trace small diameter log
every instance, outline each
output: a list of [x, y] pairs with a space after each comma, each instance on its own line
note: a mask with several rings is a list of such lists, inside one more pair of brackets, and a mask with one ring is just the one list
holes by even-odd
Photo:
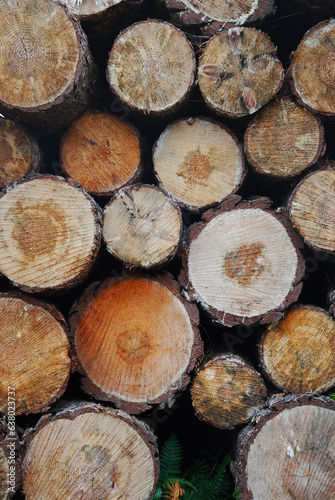
[[310, 29], [305, 35], [293, 55], [289, 73], [291, 81], [292, 90], [302, 105], [315, 112], [328, 116], [335, 116], [335, 18], [322, 22]]
[[185, 100], [193, 85], [196, 65], [193, 49], [183, 32], [166, 22], [155, 20], [138, 22], [129, 27], [120, 34], [115, 41], [109, 55], [107, 70], [107, 78], [111, 91], [122, 102], [132, 110], [143, 114], [160, 116], [173, 111]]
[[159, 183], [169, 192], [180, 205], [192, 210], [198, 210], [223, 200], [231, 194], [237, 191], [242, 183], [245, 175], [244, 156], [240, 145], [236, 137], [227, 127], [220, 123], [206, 118], [199, 117], [180, 120], [173, 123], [166, 128], [156, 142], [153, 153], [153, 160], [155, 172]]
[[235, 478], [240, 500], [299, 499], [309, 500], [318, 499], [332, 500], [334, 498], [335, 484], [334, 466], [335, 458], [334, 434], [335, 424], [335, 401], [325, 397], [311, 397], [307, 395], [301, 396], [274, 397], [269, 404], [269, 409], [256, 413], [249, 425], [241, 431], [238, 440], [236, 460], [230, 464]]
[[269, 326], [263, 336], [259, 346], [260, 357], [266, 374], [273, 383], [284, 391], [296, 393], [314, 393], [325, 392], [335, 384], [335, 321], [327, 312], [320, 308], [313, 306], [299, 306], [293, 308], [277, 323]]
[[82, 281], [90, 270], [97, 255], [100, 245], [100, 235], [101, 231], [99, 210], [93, 199], [78, 185], [61, 177], [36, 175], [34, 178], [18, 183], [12, 189], [8, 189], [0, 199], [0, 271], [17, 286], [28, 292], [35, 292], [68, 288]]
[[141, 267], [146, 269], [165, 264], [171, 260], [177, 252], [182, 232], [182, 216], [179, 207], [171, 200], [167, 194], [155, 186], [137, 184], [118, 191], [105, 208], [103, 222], [103, 236], [108, 252], [125, 263], [126, 267]]
[[60, 160], [66, 175], [76, 181], [90, 193], [96, 195], [111, 195], [115, 190], [136, 180], [141, 172], [141, 149], [139, 133], [132, 125], [109, 113], [92, 109], [73, 122], [61, 140], [60, 151]]
[[303, 238], [306, 244], [314, 249], [329, 253], [335, 252], [335, 192], [335, 167], [314, 172], [307, 176], [297, 185], [290, 198], [288, 206], [289, 213], [294, 226]]
[[173, 405], [177, 392], [184, 389], [190, 381], [189, 374], [204, 351], [197, 326], [199, 320], [197, 308], [183, 300], [179, 292], [179, 287], [169, 274], [159, 277], [146, 277], [110, 278], [97, 288], [97, 284], [93, 284], [73, 307], [70, 322], [80, 369], [87, 376], [83, 380], [84, 389], [98, 399], [111, 401], [118, 407], [130, 413], [139, 413], [148, 409], [154, 404]]
[[226, 0], [156, 0], [157, 5], [170, 15], [171, 21], [180, 26], [188, 29], [195, 26], [199, 27], [204, 34], [208, 35], [212, 35], [224, 27], [228, 28], [232, 26], [254, 23], [263, 19], [275, 11], [275, 5], [273, 0], [238, 0], [233, 2]]
[[8, 422], [6, 423], [4, 419], [0, 421], [0, 500], [8, 500], [12, 498], [20, 485], [22, 472], [21, 459], [21, 448], [15, 428], [15, 415], [12, 420], [8, 420], [9, 414], [7, 417]]
[[210, 38], [199, 60], [198, 73], [198, 83], [203, 97], [207, 105], [218, 114], [234, 118], [246, 116], [255, 112], [268, 103], [281, 87], [284, 74], [282, 65], [276, 56], [276, 49], [267, 34], [251, 28], [232, 28]]
[[[0, 363], [0, 412], [7, 413], [9, 408], [13, 408], [16, 415], [45, 412], [53, 402], [65, 392], [70, 372], [69, 342], [66, 322], [60, 313], [52, 306], [28, 297], [2, 293], [0, 297], [0, 342], [1, 346]], [[14, 392], [13, 396], [14, 406], [9, 406], [8, 387], [12, 387]]]
[[289, 98], [282, 98], [267, 104], [249, 123], [244, 138], [244, 146], [247, 160], [259, 173], [282, 179], [288, 178], [298, 174], [315, 163], [325, 151], [324, 130], [321, 120], [306, 109], [298, 105]]
[[36, 139], [25, 131], [21, 126], [10, 120], [0, 117], [0, 189], [4, 188], [19, 179], [29, 174], [37, 172], [40, 166], [41, 160], [41, 153]]
[[0, 108], [8, 115], [30, 123], [43, 132], [59, 130], [66, 126], [89, 105], [97, 89], [97, 71], [88, 47], [87, 38], [79, 25], [64, 6], [52, 0], [32, 0], [28, 2], [23, 0], [12, 2], [0, 0], [0, 38], [2, 42], [2, 50], [0, 56]]
[[26, 500], [42, 499], [47, 500], [65, 500], [72, 499], [99, 500], [106, 499], [110, 500], [125, 499], [140, 500], [153, 498], [159, 472], [158, 451], [155, 437], [145, 424], [125, 413], [95, 404], [78, 404], [54, 415], [45, 415], [38, 423], [35, 429], [25, 434], [26, 451], [24, 459], [23, 489]]
[[302, 287], [301, 281], [304, 271], [304, 264], [299, 247], [302, 243], [290, 225], [284, 209], [270, 210], [271, 201], [266, 197], [252, 201], [242, 201], [236, 194], [222, 204], [217, 210], [208, 210], [204, 215], [202, 222], [193, 224], [190, 228], [187, 247], [183, 255], [183, 270], [180, 276], [180, 280], [189, 299], [197, 302], [212, 315], [215, 320], [227, 326], [232, 326], [239, 323], [250, 324], [258, 322], [265, 323], [276, 321], [282, 316], [282, 312], [288, 305], [297, 300]]
[[262, 378], [254, 369], [250, 364], [238, 356], [230, 354], [224, 354], [215, 357], [208, 361], [197, 374], [193, 381], [191, 389], [192, 402], [198, 417], [208, 423], [221, 429], [231, 429], [240, 424], [246, 423], [258, 409], [264, 405], [267, 397], [267, 390], [264, 382]]

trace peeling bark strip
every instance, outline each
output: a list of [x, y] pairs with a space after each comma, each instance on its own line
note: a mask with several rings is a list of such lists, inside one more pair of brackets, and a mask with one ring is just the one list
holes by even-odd
[[289, 72], [291, 78], [292, 90], [302, 104], [315, 112], [328, 116], [335, 116], [335, 19], [330, 19], [322, 22], [313, 27], [305, 34], [293, 56]]
[[191, 390], [192, 402], [198, 417], [210, 424], [221, 429], [231, 429], [240, 424], [245, 423], [249, 420], [255, 412], [263, 406], [266, 400], [267, 390], [264, 382], [262, 378], [254, 369], [250, 364], [238, 356], [229, 354], [222, 354], [211, 359], [203, 366], [194, 379], [192, 385]]
[[21, 455], [21, 446], [15, 429], [15, 425], [12, 421], [7, 424], [2, 418], [0, 421], [0, 500], [8, 500], [12, 498], [20, 485], [22, 472]]
[[153, 160], [155, 172], [159, 182], [174, 198], [180, 205], [189, 209], [197, 210], [221, 201], [236, 191], [242, 183], [245, 175], [244, 157], [241, 146], [235, 136], [227, 127], [220, 123], [206, 118], [199, 117], [180, 120], [173, 123], [166, 128], [158, 139], [153, 152]]
[[30, 123], [44, 132], [59, 130], [67, 125], [79, 114], [83, 112], [96, 92], [97, 72], [88, 48], [87, 39], [80, 26], [69, 14], [67, 9], [59, 3], [49, 0], [20, 0], [13, 2], [0, 0], [0, 38], [2, 42], [2, 50], [0, 54], [0, 108], [8, 115]]
[[66, 388], [70, 372], [69, 345], [67, 327], [65, 320], [59, 312], [52, 306], [28, 297], [2, 293], [0, 297], [0, 343], [1, 347], [0, 360], [0, 412], [7, 413], [8, 395], [8, 387], [12, 385], [15, 389], [15, 415], [45, 412], [53, 402], [63, 394]]
[[334, 445], [335, 433], [335, 401], [325, 397], [305, 396], [274, 397], [269, 403], [269, 409], [256, 413], [249, 425], [241, 431], [238, 440], [236, 460], [231, 465], [239, 493], [239, 500], [259, 500], [295, 498], [300, 499], [325, 499], [330, 500], [334, 499], [335, 483], [334, 467], [335, 457], [335, 449]]
[[39, 175], [17, 184], [12, 188], [7, 190], [0, 199], [0, 271], [17, 286], [28, 292], [35, 292], [68, 288], [80, 282], [88, 274], [97, 255], [100, 245], [100, 213], [93, 199], [76, 184], [60, 177]]
[[304, 271], [304, 264], [299, 247], [301, 246], [300, 240], [290, 225], [284, 209], [270, 210], [271, 202], [267, 197], [252, 201], [241, 201], [240, 197], [232, 196], [216, 210], [210, 210], [205, 213], [202, 222], [193, 224], [190, 229], [187, 248], [183, 256], [183, 270], [179, 278], [189, 299], [196, 301], [213, 316], [215, 320], [227, 326], [231, 326], [239, 323], [250, 324], [257, 322], [264, 323], [274, 322], [280, 318], [284, 309], [298, 298], [302, 286], [301, 281]]
[[335, 253], [335, 179], [335, 168], [330, 162], [331, 168], [326, 168], [322, 170], [314, 172], [307, 176], [297, 185], [290, 198], [288, 206], [291, 219], [294, 226], [304, 239], [305, 243], [315, 249], [329, 253]]
[[116, 39], [110, 52], [107, 69], [107, 78], [111, 91], [125, 104], [133, 110], [146, 114], [159, 115], [172, 111], [185, 100], [193, 85], [195, 73], [195, 56], [191, 45], [184, 34], [172, 25], [162, 21], [152, 20], [137, 23], [124, 30]]
[[299, 305], [290, 310], [279, 322], [270, 326], [263, 336], [259, 347], [260, 357], [266, 373], [274, 384], [285, 391], [296, 393], [312, 393], [325, 392], [335, 384], [335, 321], [327, 312], [314, 306], [303, 306]]
[[118, 407], [130, 413], [138, 413], [150, 408], [151, 404], [172, 405], [178, 391], [183, 390], [190, 381], [189, 372], [193, 369], [203, 350], [197, 326], [199, 321], [197, 308], [183, 300], [180, 294], [178, 284], [169, 276], [148, 278], [131, 276], [127, 278], [110, 278], [98, 288], [90, 287], [72, 308], [73, 313], [70, 319], [71, 329], [79, 362], [86, 377], [83, 382], [84, 389], [96, 398], [111, 401]]
[[249, 163], [260, 173], [280, 178], [287, 178], [298, 174], [315, 163], [325, 151], [324, 130], [321, 120], [306, 109], [298, 105], [289, 98], [282, 98], [268, 104], [249, 122], [244, 139], [245, 153]]
[[159, 8], [170, 16], [172, 22], [182, 27], [198, 26], [204, 34], [211, 35], [225, 27], [230, 27], [236, 25], [242, 25], [253, 22], [254, 23], [275, 12], [274, 0], [234, 0], [233, 2], [228, 0], [155, 0]]
[[0, 189], [1, 189], [13, 183], [24, 176], [37, 172], [40, 166], [41, 160], [41, 153], [36, 139], [25, 131], [21, 126], [10, 120], [0, 117]]
[[159, 188], [149, 185], [137, 184], [118, 191], [115, 196], [104, 209], [103, 234], [107, 249], [111, 254], [125, 263], [129, 267], [136, 266], [149, 269], [156, 266], [165, 264], [173, 258], [177, 251], [181, 237], [182, 227], [182, 216], [179, 207]]
[[276, 49], [267, 34], [251, 28], [231, 28], [211, 38], [207, 44], [202, 55], [199, 60], [198, 75], [198, 81], [201, 92], [207, 105], [217, 113], [223, 115], [235, 118], [246, 116], [255, 112], [267, 103], [280, 89], [283, 79], [283, 68], [276, 56]]
[[35, 429], [25, 435], [26, 452], [24, 460], [23, 490], [27, 500], [42, 498], [46, 500], [112, 499], [125, 499], [140, 500], [152, 498], [157, 483], [159, 472], [158, 452], [156, 438], [146, 425], [125, 413], [95, 404], [86, 403], [73, 406], [55, 415], [45, 415], [38, 423]]
[[139, 133], [134, 126], [107, 112], [101, 112], [97, 110], [90, 110], [73, 122], [63, 137], [60, 146], [60, 158], [66, 175], [76, 181], [90, 193], [96, 195], [111, 195], [115, 190], [136, 180], [141, 172], [141, 150]]

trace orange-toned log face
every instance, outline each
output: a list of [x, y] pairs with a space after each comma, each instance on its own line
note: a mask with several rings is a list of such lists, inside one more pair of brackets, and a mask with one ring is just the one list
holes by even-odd
[[194, 338], [191, 322], [186, 310], [180, 300], [164, 286], [148, 279], [137, 278], [123, 281], [109, 287], [105, 286], [84, 314], [76, 332], [76, 347], [80, 361], [86, 373], [93, 383], [106, 393], [120, 398], [125, 401], [140, 402], [152, 401], [164, 394], [179, 380], [189, 364]]

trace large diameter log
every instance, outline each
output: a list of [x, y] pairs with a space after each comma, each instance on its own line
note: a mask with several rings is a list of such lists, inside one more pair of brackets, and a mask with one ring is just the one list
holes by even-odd
[[107, 68], [107, 78], [111, 91], [122, 102], [132, 110], [147, 115], [154, 115], [159, 116], [173, 111], [185, 100], [193, 85], [196, 65], [194, 52], [184, 33], [167, 22], [155, 20], [138, 22], [124, 30], [116, 39], [110, 52]]
[[84, 279], [92, 267], [100, 246], [101, 231], [99, 210], [93, 199], [78, 185], [61, 177], [36, 175], [35, 177], [16, 184], [5, 192], [0, 199], [0, 271], [17, 286], [28, 292], [35, 292], [68, 288], [75, 285]]
[[198, 84], [203, 97], [207, 105], [218, 114], [234, 118], [246, 116], [254, 113], [267, 103], [281, 88], [284, 73], [283, 68], [276, 55], [276, 49], [267, 34], [251, 28], [232, 28], [212, 37], [208, 42], [199, 60], [198, 71]]
[[2, 48], [0, 56], [0, 107], [7, 115], [30, 123], [45, 132], [61, 129], [67, 125], [88, 106], [97, 90], [97, 71], [88, 47], [87, 39], [79, 25], [62, 4], [49, 0], [36, 0], [8, 2], [7, 0], [0, 0], [0, 38], [2, 42]]
[[76, 181], [90, 193], [96, 195], [110, 195], [117, 189], [137, 180], [141, 173], [141, 147], [139, 133], [132, 125], [109, 113], [96, 110], [90, 110], [73, 122], [62, 138], [60, 146], [60, 160], [66, 175]]
[[0, 117], [0, 189], [1, 189], [13, 183], [24, 176], [37, 172], [40, 166], [41, 160], [41, 153], [36, 139], [21, 126], [11, 120]]
[[287, 97], [273, 101], [264, 107], [248, 124], [244, 138], [245, 153], [248, 161], [259, 173], [281, 179], [295, 176], [315, 163], [325, 151], [324, 128], [319, 118]]
[[69, 342], [66, 322], [60, 313], [52, 306], [28, 297], [2, 293], [0, 297], [0, 341], [1, 347], [0, 360], [0, 411], [6, 414], [8, 401], [8, 387], [12, 387], [15, 392], [15, 415], [45, 412], [51, 404], [65, 392], [70, 372]]
[[190, 381], [190, 374], [203, 351], [202, 343], [197, 328], [199, 319], [196, 307], [183, 300], [179, 292], [178, 284], [168, 275], [157, 277], [136, 277], [132, 275], [127, 278], [109, 278], [98, 288], [93, 284], [74, 305], [70, 323], [79, 364], [82, 372], [86, 376], [83, 380], [83, 388], [96, 398], [113, 402], [116, 406], [130, 413], [138, 413], [147, 409], [153, 404], [172, 405], [178, 392], [184, 389]]
[[35, 500], [39, 498], [45, 500], [66, 500], [70, 499], [95, 500], [116, 500], [121, 498], [135, 500], [140, 500], [152, 498], [157, 483], [159, 468], [156, 438], [146, 425], [123, 412], [106, 408], [95, 404], [78, 404], [54, 415], [45, 415], [38, 423], [35, 429], [25, 435], [26, 451], [24, 458], [23, 489], [26, 500]]
[[300, 305], [293, 308], [277, 323], [269, 326], [263, 336], [259, 346], [260, 357], [266, 374], [275, 385], [287, 392], [300, 393], [314, 393], [325, 392], [335, 384], [335, 323], [332, 317], [323, 309], [313, 306], [304, 306]]
[[222, 354], [214, 357], [208, 361], [206, 363], [197, 374], [193, 380], [191, 389], [192, 403], [199, 418], [212, 425], [221, 429], [231, 429], [250, 420], [254, 413], [264, 405], [267, 397], [267, 390], [264, 382], [260, 374], [255, 371], [253, 367], [239, 356], [228, 354]]
[[313, 397], [307, 395], [301, 396], [274, 397], [269, 404], [269, 409], [256, 413], [251, 423], [239, 434], [236, 460], [230, 464], [236, 480], [240, 500], [299, 499], [309, 500], [318, 499], [332, 500], [334, 498], [335, 484], [334, 464], [335, 460], [335, 401], [325, 397]]
[[301, 281], [304, 271], [304, 264], [300, 249], [301, 244], [300, 239], [291, 226], [284, 209], [270, 210], [271, 201], [267, 198], [250, 201], [241, 201], [240, 197], [234, 195], [215, 210], [209, 210], [204, 214], [202, 222], [191, 225], [186, 249], [183, 255], [183, 270], [180, 276], [180, 280], [189, 299], [197, 301], [218, 322], [228, 326], [240, 323], [249, 324], [274, 322], [282, 316], [282, 312], [288, 305], [297, 300], [302, 287]]
[[305, 35], [293, 55], [289, 73], [291, 79], [292, 89], [301, 104], [313, 111], [328, 116], [335, 116], [335, 20], [331, 19], [322, 22], [310, 29]]
[[188, 30], [192, 27], [198, 26], [205, 35], [212, 35], [223, 28], [227, 28], [256, 22], [275, 12], [274, 0], [239, 0], [232, 2], [228, 0], [155, 0], [158, 6], [164, 13], [168, 13], [172, 22]]
[[163, 265], [170, 261], [177, 252], [182, 232], [182, 216], [178, 205], [163, 191], [155, 186], [140, 184], [135, 185], [119, 190], [109, 203], [105, 206], [103, 221], [103, 236], [108, 252], [125, 263], [126, 267], [139, 267], [147, 269]]
[[162, 187], [168, 191], [180, 205], [192, 210], [198, 210], [221, 201], [238, 190], [242, 183], [246, 172], [244, 164], [244, 156], [240, 145], [235, 135], [225, 126], [219, 122], [205, 118], [199, 117], [180, 120], [173, 123], [166, 128], [156, 142], [153, 153], [154, 168], [158, 181]]
[[7, 424], [4, 419], [0, 420], [0, 500], [8, 500], [12, 498], [19, 487], [21, 480], [22, 473], [21, 454], [21, 447], [15, 427], [15, 415], [13, 420], [9, 420]]
[[294, 226], [303, 238], [305, 243], [314, 249], [333, 254], [335, 251], [335, 227], [334, 223], [335, 219], [334, 205], [335, 199], [335, 168], [330, 163], [330, 167], [314, 172], [307, 176], [297, 185], [292, 194], [289, 201], [288, 207], [291, 220]]

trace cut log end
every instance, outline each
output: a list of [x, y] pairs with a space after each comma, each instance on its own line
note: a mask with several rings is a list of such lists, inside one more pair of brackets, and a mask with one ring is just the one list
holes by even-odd
[[242, 183], [245, 173], [243, 153], [237, 140], [230, 130], [218, 122], [202, 118], [191, 118], [178, 121], [169, 126], [160, 136], [154, 148], [153, 158], [155, 173], [161, 185], [183, 206], [195, 210], [217, 203], [236, 191]]
[[103, 12], [110, 8], [114, 7], [125, 1], [123, 0], [81, 0], [77, 1], [71, 0], [65, 0], [64, 2], [72, 13], [78, 18], [86, 20], [87, 18]]
[[20, 485], [22, 473], [21, 452], [21, 444], [19, 441], [18, 436], [15, 430], [15, 426], [11, 422], [7, 424], [3, 418], [0, 422], [0, 500], [9, 500], [13, 498]]
[[124, 262], [128, 266], [151, 268], [168, 262], [175, 254], [178, 248], [182, 229], [182, 218], [180, 210], [169, 198], [164, 192], [153, 186], [139, 184], [120, 190], [106, 207], [104, 211], [103, 234], [107, 249], [111, 254]]

